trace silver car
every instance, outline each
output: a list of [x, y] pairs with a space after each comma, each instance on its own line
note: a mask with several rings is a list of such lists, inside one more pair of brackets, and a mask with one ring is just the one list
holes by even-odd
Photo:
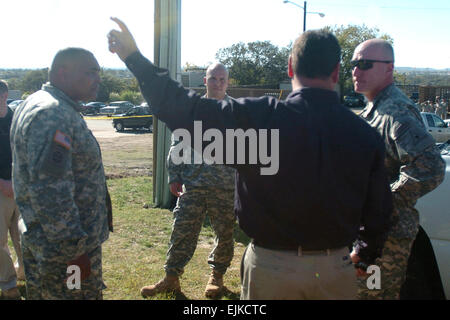
[[402, 299], [450, 299], [450, 143], [439, 144], [441, 151], [442, 157], [446, 162], [446, 167], [445, 178], [441, 185], [428, 194], [418, 200], [415, 208], [419, 211], [421, 228], [414, 243], [409, 261], [406, 281], [402, 288]]

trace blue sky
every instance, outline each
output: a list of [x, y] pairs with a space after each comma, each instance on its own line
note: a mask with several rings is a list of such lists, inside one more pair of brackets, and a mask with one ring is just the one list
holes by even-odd
[[[72, 46], [84, 47], [94, 53], [102, 67], [113, 68], [123, 68], [124, 64], [107, 50], [106, 33], [116, 25], [108, 18], [115, 15], [125, 21], [134, 35], [142, 52], [151, 59], [153, 55], [153, 0], [76, 0], [16, 0], [3, 3], [1, 24], [3, 49], [0, 53], [0, 68], [43, 68], [48, 67], [55, 53], [61, 48]], [[364, 24], [372, 28], [376, 27], [393, 38], [397, 67], [411, 67], [450, 68], [450, 0], [417, 1], [413, 0], [361, 0], [308, 0], [307, 11], [325, 13], [323, 19], [317, 14], [307, 14], [307, 29], [315, 29], [330, 25]], [[263, 41], [268, 40], [279, 46], [286, 46], [301, 33], [303, 26], [303, 10], [291, 4], [284, 4], [282, 0], [182, 0], [182, 66], [187, 62], [199, 65], [206, 65], [214, 61], [216, 52], [237, 42]], [[291, 0], [302, 6], [304, 1]]]

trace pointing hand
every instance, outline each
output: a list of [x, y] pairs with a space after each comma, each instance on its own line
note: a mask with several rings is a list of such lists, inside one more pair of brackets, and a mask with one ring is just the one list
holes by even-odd
[[116, 53], [122, 61], [126, 61], [124, 60], [133, 53], [138, 51], [136, 43], [132, 35], [127, 27], [120, 19], [113, 17], [110, 19], [117, 23], [121, 30], [122, 31], [112, 30], [108, 33], [108, 37], [109, 49], [112, 53]]

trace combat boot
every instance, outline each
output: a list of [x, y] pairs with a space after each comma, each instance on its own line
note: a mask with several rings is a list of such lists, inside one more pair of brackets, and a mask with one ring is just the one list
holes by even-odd
[[154, 285], [146, 286], [141, 289], [141, 295], [144, 297], [148, 297], [153, 296], [159, 293], [181, 292], [181, 289], [179, 280], [178, 276], [168, 275], [167, 274], [164, 278]]
[[13, 288], [5, 290], [2, 290], [1, 298], [5, 300], [21, 300], [21, 295], [17, 287], [13, 287]]
[[208, 298], [214, 299], [221, 295], [221, 294], [223, 290], [223, 274], [213, 270], [211, 274], [207, 285], [205, 291], [205, 296]]

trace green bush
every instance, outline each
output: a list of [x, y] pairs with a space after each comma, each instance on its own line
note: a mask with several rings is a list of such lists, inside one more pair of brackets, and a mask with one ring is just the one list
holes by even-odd
[[125, 101], [129, 101], [136, 105], [138, 105], [142, 103], [144, 99], [143, 98], [140, 92], [139, 92], [127, 90], [126, 91], [122, 91], [120, 95], [120, 100]]
[[134, 105], [138, 105], [142, 103], [144, 100], [140, 92], [132, 91], [128, 90], [124, 90], [119, 93], [115, 92], [110, 93], [109, 97], [109, 101], [111, 102], [116, 101], [129, 101], [133, 103]]

